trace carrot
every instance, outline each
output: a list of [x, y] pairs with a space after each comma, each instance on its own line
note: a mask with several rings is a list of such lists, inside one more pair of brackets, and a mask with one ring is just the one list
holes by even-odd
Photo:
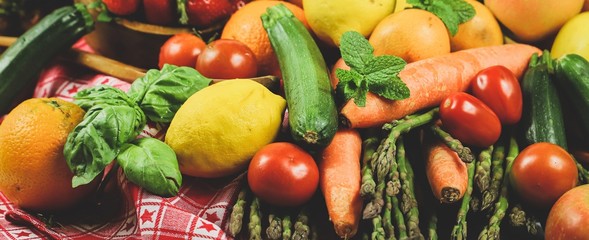
[[361, 216], [362, 208], [362, 201], [360, 195], [360, 187], [361, 181], [360, 166], [362, 146], [362, 140], [359, 133], [354, 129], [340, 129], [336, 133], [333, 139], [327, 147], [322, 151], [320, 160], [318, 165], [320, 177], [320, 187], [325, 200], [329, 216], [334, 225], [335, 233], [342, 238], [350, 239], [356, 234]]
[[385, 123], [395, 120], [424, 109], [438, 105], [445, 97], [454, 92], [467, 90], [471, 80], [478, 72], [488, 67], [496, 65], [503, 65], [512, 71], [518, 78], [522, 75], [528, 64], [530, 58], [533, 53], [540, 53], [539, 49], [533, 46], [524, 44], [505, 44], [505, 45], [485, 47], [463, 50], [410, 63], [398, 74], [401, 80], [405, 82], [410, 91], [410, 97], [402, 100], [389, 100], [369, 92], [366, 97], [366, 107], [359, 107], [352, 101], [347, 102], [340, 111], [340, 117], [344, 125], [351, 128], [357, 128], [378, 127]]
[[430, 186], [435, 197], [443, 203], [449, 203], [457, 201], [463, 197], [468, 185], [468, 175], [466, 163], [463, 162], [459, 157], [457, 153], [452, 150], [444, 143], [437, 139], [428, 144], [427, 143], [426, 168], [426, 175], [430, 184]]

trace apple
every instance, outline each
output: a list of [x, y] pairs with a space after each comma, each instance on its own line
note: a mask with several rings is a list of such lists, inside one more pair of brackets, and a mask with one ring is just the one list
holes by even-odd
[[550, 240], [555, 240], [560, 239], [564, 240], [573, 239], [589, 239], [589, 231], [587, 231], [587, 226], [589, 226], [589, 185], [585, 184], [572, 189], [563, 194], [552, 207], [547, 217], [545, 231], [545, 239]]
[[177, 4], [175, 0], [143, 0], [144, 11], [147, 22], [152, 24], [163, 25], [170, 25], [176, 23], [178, 18], [176, 11]]
[[557, 32], [565, 22], [580, 12], [584, 4], [584, 0], [568, 0], [564, 1], [560, 0], [485, 0], [484, 3], [501, 23], [512, 32], [517, 40], [525, 42], [535, 42], [540, 41]]

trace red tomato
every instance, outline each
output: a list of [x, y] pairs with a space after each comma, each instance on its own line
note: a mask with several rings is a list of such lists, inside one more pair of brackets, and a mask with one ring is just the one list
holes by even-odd
[[521, 88], [518, 80], [510, 70], [501, 65], [497, 65], [484, 69], [477, 74], [471, 83], [472, 94], [491, 108], [503, 124], [515, 124], [520, 120], [522, 113], [522, 106], [523, 104]]
[[195, 68], [203, 75], [210, 78], [224, 79], [241, 78], [247, 78], [256, 77], [257, 73], [257, 63], [254, 54], [248, 46], [238, 40], [228, 39], [219, 39], [208, 44], [197, 60]]
[[443, 128], [456, 138], [466, 145], [471, 145], [479, 147], [487, 147], [495, 143], [498, 139], [501, 133], [501, 124], [495, 113], [486, 105], [481, 101], [473, 96], [463, 92], [457, 92], [450, 95], [441, 102], [440, 107], [440, 118], [442, 122]]
[[159, 57], [159, 61], [158, 65], [161, 70], [164, 64], [170, 64], [178, 66], [183, 66], [194, 67], [196, 63], [198, 57], [205, 48], [206, 44], [202, 39], [193, 34], [187, 33], [178, 33], [173, 36], [164, 43], [160, 49]]
[[559, 146], [551, 143], [543, 142], [531, 144], [522, 151], [521, 151], [514, 161], [509, 175], [511, 183], [514, 188], [525, 201], [537, 207], [544, 208], [549, 208], [562, 194], [576, 186], [578, 175], [576, 164], [568, 152]]
[[298, 206], [308, 201], [314, 194], [318, 186], [319, 176], [317, 165], [311, 155], [297, 145], [287, 142], [276, 142], [267, 145], [257, 152], [250, 162], [247, 174], [249, 186], [254, 194], [262, 200], [277, 206]]
[[546, 220], [545, 233], [545, 239], [558, 240], [581, 239], [589, 239], [589, 233], [587, 230], [587, 226], [589, 226], [589, 184], [585, 184], [572, 189], [563, 194], [552, 207]]

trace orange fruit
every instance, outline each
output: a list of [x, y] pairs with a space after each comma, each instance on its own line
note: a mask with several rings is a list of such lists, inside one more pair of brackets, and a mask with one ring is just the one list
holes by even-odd
[[55, 211], [62, 210], [77, 203], [94, 191], [98, 181], [74, 189], [71, 182], [73, 174], [68, 167], [63, 153], [64, 145], [68, 135], [78, 123], [82, 121], [85, 111], [73, 103], [57, 98], [33, 98], [24, 101], [15, 107], [6, 117], [0, 126], [0, 191], [13, 203], [22, 209], [36, 211]]
[[279, 4], [284, 4], [305, 26], [308, 30], [309, 27], [302, 8], [287, 2], [286, 1], [253, 1], [248, 3], [234, 13], [232, 15], [223, 28], [221, 36], [222, 39], [234, 39], [244, 43], [254, 52], [258, 65], [258, 75], [273, 75], [280, 76], [280, 71], [277, 58], [272, 48], [270, 41], [261, 21], [260, 16], [265, 13], [267, 8]]
[[407, 9], [389, 15], [380, 21], [375, 28], [368, 40], [374, 48], [374, 55], [394, 55], [404, 59], [407, 62], [412, 62], [448, 53], [450, 52], [450, 39], [448, 31], [443, 23], [437, 16], [430, 12], [419, 9]]
[[497, 45], [503, 44], [503, 35], [499, 24], [490, 10], [483, 4], [474, 0], [465, 0], [472, 5], [476, 12], [475, 16], [471, 20], [459, 25], [458, 31], [455, 36], [451, 37], [450, 41], [451, 45], [451, 51], [455, 51], [472, 48]]

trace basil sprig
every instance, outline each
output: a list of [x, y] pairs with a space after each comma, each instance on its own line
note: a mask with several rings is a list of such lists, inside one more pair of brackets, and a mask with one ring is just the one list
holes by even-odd
[[91, 182], [116, 158], [129, 180], [155, 194], [166, 196], [176, 195], [182, 180], [175, 154], [170, 148], [163, 147], [164, 143], [156, 139], [150, 140], [136, 140], [138, 135], [145, 126], [147, 119], [157, 122], [169, 123], [179, 108], [192, 94], [209, 85], [211, 80], [204, 77], [192, 68], [167, 65], [160, 70], [151, 70], [143, 77], [136, 80], [127, 93], [113, 87], [102, 85], [80, 91], [74, 97], [74, 102], [86, 111], [84, 118], [69, 135], [64, 148], [64, 153], [68, 166], [74, 174], [71, 186], [76, 187]]

